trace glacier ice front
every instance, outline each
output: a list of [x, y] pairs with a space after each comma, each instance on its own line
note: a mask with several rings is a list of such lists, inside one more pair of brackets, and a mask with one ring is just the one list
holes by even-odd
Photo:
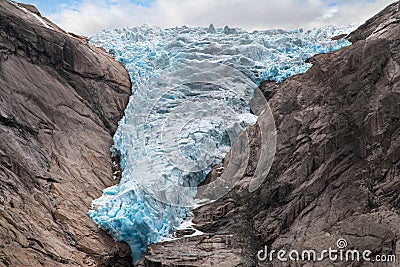
[[292, 31], [272, 30], [249, 33], [243, 30], [226, 27], [224, 29], [183, 27], [170, 29], [144, 26], [135, 28], [104, 31], [90, 38], [91, 43], [103, 47], [125, 66], [130, 74], [133, 85], [133, 92], [123, 118], [114, 137], [113, 153], [121, 157], [122, 179], [118, 185], [105, 189], [102, 197], [94, 201], [89, 216], [117, 240], [127, 242], [131, 248], [134, 262], [146, 251], [147, 246], [169, 236], [190, 214], [190, 208], [197, 204], [195, 199], [197, 186], [205, 177], [213, 165], [220, 163], [242, 129], [254, 123], [257, 118], [250, 114], [249, 102], [257, 85], [264, 80], [282, 81], [290, 76], [305, 72], [311, 65], [304, 62], [313, 55], [338, 49], [349, 44], [346, 40], [332, 41], [330, 37], [351, 31], [349, 27], [329, 27], [311, 30], [296, 30]]

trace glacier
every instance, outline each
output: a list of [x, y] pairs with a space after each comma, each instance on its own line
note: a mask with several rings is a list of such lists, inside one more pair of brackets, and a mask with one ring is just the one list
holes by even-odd
[[242, 29], [226, 27], [190, 28], [186, 26], [166, 29], [146, 25], [139, 27], [103, 31], [90, 38], [90, 43], [104, 48], [126, 67], [132, 80], [132, 95], [114, 138], [114, 145], [110, 151], [121, 158], [122, 179], [118, 185], [105, 189], [102, 196], [93, 202], [89, 215], [97, 224], [113, 236], [115, 240], [128, 243], [131, 248], [134, 263], [146, 252], [147, 245], [158, 242], [171, 236], [174, 230], [191, 216], [191, 208], [203, 204], [196, 197], [196, 188], [214, 165], [220, 163], [242, 130], [256, 122], [257, 117], [251, 114], [249, 104], [255, 89], [262, 81], [269, 80], [280, 83], [290, 76], [306, 72], [310, 67], [306, 60], [316, 54], [329, 52], [351, 44], [346, 40], [330, 40], [334, 36], [349, 33], [355, 26], [329, 27], [307, 30], [272, 30], [248, 32]]

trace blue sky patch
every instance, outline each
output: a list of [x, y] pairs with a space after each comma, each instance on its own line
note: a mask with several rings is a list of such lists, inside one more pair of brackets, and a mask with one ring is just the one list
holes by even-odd
[[[36, 5], [41, 12], [44, 16], [60, 12], [62, 9], [77, 10], [79, 9], [79, 5], [84, 1], [68, 0], [59, 1], [45, 0], [20, 0], [19, 2]], [[150, 7], [156, 0], [130, 0], [129, 2], [136, 5], [146, 7]], [[107, 0], [103, 3], [99, 3], [99, 5], [105, 4], [106, 5], [112, 5], [122, 1], [114, 0]], [[91, 1], [95, 3], [96, 1]]]

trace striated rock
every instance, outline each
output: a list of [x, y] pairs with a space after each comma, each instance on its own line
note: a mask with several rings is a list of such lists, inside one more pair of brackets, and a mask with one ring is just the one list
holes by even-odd
[[131, 91], [129, 76], [121, 64], [116, 62], [102, 50], [88, 45], [85, 40], [65, 32], [39, 14], [36, 8], [4, 0], [0, 0], [0, 221], [0, 266], [128, 266], [131, 261], [129, 247], [115, 242], [95, 225], [86, 214], [90, 208], [91, 200], [99, 197], [102, 189], [113, 185], [112, 164], [109, 149], [112, 144], [112, 136], [123, 113]]
[[376, 38], [374, 33], [385, 34], [386, 32], [386, 27], [393, 29], [394, 25], [398, 24], [400, 17], [400, 12], [399, 14], [400, 7], [400, 3], [398, 2], [390, 5], [379, 13], [370, 19], [347, 37], [347, 39], [353, 43], [360, 40], [364, 40], [370, 38]]
[[341, 34], [336, 36], [335, 36], [330, 39], [334, 41], [335, 41], [343, 39], [348, 36], [346, 35], [348, 34]]
[[[395, 2], [349, 36], [353, 44], [336, 52], [316, 56], [309, 60], [314, 66], [305, 74], [292, 77], [275, 88], [267, 83], [262, 91], [272, 97], [269, 101], [278, 132], [277, 151], [273, 165], [261, 188], [250, 194], [248, 187], [258, 161], [261, 142], [257, 142], [257, 126], [249, 129], [249, 136], [253, 137], [250, 160], [245, 176], [232, 192], [223, 198], [209, 205], [196, 209], [194, 222], [204, 235], [151, 245], [141, 264], [145, 266], [289, 266], [290, 263], [257, 261], [257, 252], [267, 246], [272, 250], [298, 250], [313, 249], [317, 251], [336, 247], [336, 241], [343, 237], [348, 243], [348, 249], [371, 250], [374, 255], [400, 255], [400, 139], [400, 31], [399, 10]], [[370, 262], [331, 262], [326, 259], [322, 262], [294, 263], [290, 266], [378, 266]], [[209, 181], [216, 175], [215, 171], [210, 174]], [[396, 266], [389, 263], [381, 266]], [[259, 120], [261, 126], [265, 121]]]

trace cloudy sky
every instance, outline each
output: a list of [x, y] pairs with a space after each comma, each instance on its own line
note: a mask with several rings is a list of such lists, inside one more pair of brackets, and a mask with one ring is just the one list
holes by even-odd
[[218, 27], [222, 27], [226, 25], [243, 28], [248, 30], [280, 28], [286, 29], [301, 28], [310, 28], [328, 25], [340, 25], [363, 22], [396, 0], [79, 0], [22, 0], [23, 2], [34, 4], [39, 8], [43, 15], [49, 18], [66, 30], [77, 34], [90, 35], [104, 29], [109, 29], [130, 26], [139, 26], [146, 23], [163, 27], [186, 26], [207, 26], [211, 23]]

